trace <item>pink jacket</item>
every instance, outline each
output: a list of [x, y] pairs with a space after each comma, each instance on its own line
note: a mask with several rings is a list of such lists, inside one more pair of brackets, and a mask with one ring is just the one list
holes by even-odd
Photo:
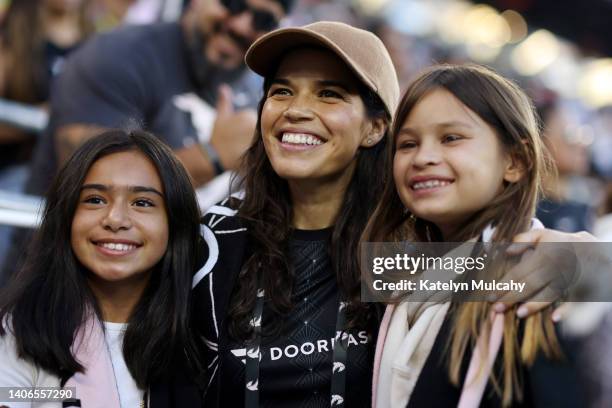
[[118, 391], [114, 372], [103, 329], [98, 319], [92, 315], [78, 331], [72, 348], [76, 359], [85, 367], [85, 372], [74, 374], [65, 384], [65, 388], [72, 387], [76, 388], [76, 396], [80, 401], [83, 408], [120, 408]]

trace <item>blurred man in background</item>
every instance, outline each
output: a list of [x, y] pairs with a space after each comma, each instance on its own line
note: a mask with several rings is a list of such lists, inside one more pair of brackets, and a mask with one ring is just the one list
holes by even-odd
[[143, 127], [157, 135], [172, 147], [189, 172], [196, 186], [203, 185], [225, 169], [234, 169], [238, 158], [250, 143], [255, 123], [255, 112], [251, 110], [233, 111], [231, 88], [225, 85], [237, 81], [244, 71], [243, 55], [249, 45], [262, 34], [276, 27], [290, 7], [291, 0], [194, 0], [180, 23], [169, 23], [126, 27], [95, 37], [70, 58], [52, 93], [50, 126], [36, 153], [28, 192], [41, 194], [58, 167], [87, 139], [105, 128], [126, 127]]
[[[85, 140], [108, 128], [143, 128], [158, 136], [172, 148], [190, 174], [195, 187], [203, 186], [226, 170], [236, 169], [239, 158], [251, 142], [257, 116], [252, 108], [259, 95], [248, 97], [249, 88], [239, 82], [245, 73], [244, 54], [253, 41], [268, 31], [274, 29], [291, 8], [293, 0], [193, 0], [180, 22], [124, 27], [96, 36], [71, 55], [52, 88], [49, 126], [37, 144], [26, 192], [37, 195], [44, 194], [55, 172]], [[0, 276], [0, 284], [16, 269], [25, 233], [16, 234], [13, 246], [6, 259], [4, 276]], [[215, 189], [202, 195], [208, 200], [200, 205], [203, 209], [229, 193], [227, 182], [213, 184]], [[238, 98], [233, 95], [232, 88], [242, 90]], [[246, 109], [236, 110], [234, 105], [250, 106]]]

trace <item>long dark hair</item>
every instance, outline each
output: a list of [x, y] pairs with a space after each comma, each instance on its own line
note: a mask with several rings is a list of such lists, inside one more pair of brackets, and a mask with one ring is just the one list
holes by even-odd
[[0, 320], [4, 325], [0, 330], [0, 335], [5, 335], [9, 329], [15, 336], [19, 356], [64, 379], [86, 369], [75, 358], [70, 350], [76, 333], [92, 311], [101, 316], [97, 302], [87, 283], [85, 270], [75, 257], [71, 245], [71, 225], [78, 201], [81, 186], [91, 166], [102, 157], [119, 152], [135, 150], [143, 153], [156, 167], [163, 187], [168, 221], [169, 237], [166, 253], [155, 267], [145, 291], [130, 316], [123, 343], [123, 353], [128, 367], [137, 384], [143, 388], [161, 377], [179, 354], [191, 361], [194, 351], [188, 328], [190, 290], [192, 273], [195, 268], [196, 248], [199, 238], [199, 210], [189, 176], [168, 147], [152, 135], [141, 131], [126, 132], [114, 129], [88, 141], [80, 147], [61, 170], [48, 192], [41, 225], [29, 250], [25, 265], [14, 277], [0, 298]]
[[[258, 121], [252, 144], [245, 155], [240, 173], [244, 176], [240, 182], [245, 194], [243, 202], [239, 204], [238, 214], [247, 225], [250, 254], [239, 275], [237, 286], [232, 296], [228, 318], [230, 334], [236, 338], [247, 339], [251, 333], [250, 321], [254, 309], [260, 265], [266, 267], [260, 278], [273, 315], [271, 329], [277, 332], [281, 329], [280, 320], [293, 308], [292, 291], [294, 276], [287, 258], [289, 237], [292, 230], [292, 203], [287, 182], [275, 172], [265, 151], [261, 135], [261, 113], [274, 75], [265, 78], [263, 96], [258, 105]], [[344, 200], [334, 225], [329, 247], [332, 267], [342, 297], [349, 302], [348, 313], [350, 326], [364, 323], [370, 316], [369, 306], [360, 302], [360, 275], [358, 267], [358, 240], [374, 208], [375, 198], [381, 194], [385, 181], [384, 172], [388, 162], [389, 131], [386, 125], [385, 135], [378, 144], [370, 148], [360, 148], [357, 155], [355, 171], [344, 196]], [[383, 118], [387, 126], [390, 122], [390, 116], [378, 95], [360, 83], [359, 93], [363, 101], [369, 118]]]

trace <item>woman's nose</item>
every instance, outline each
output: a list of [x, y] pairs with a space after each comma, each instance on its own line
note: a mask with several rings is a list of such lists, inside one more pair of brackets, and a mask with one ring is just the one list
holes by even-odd
[[283, 114], [286, 119], [293, 122], [312, 119], [314, 115], [310, 103], [309, 98], [305, 96], [298, 96], [300, 95], [294, 97], [290, 104], [284, 112]]

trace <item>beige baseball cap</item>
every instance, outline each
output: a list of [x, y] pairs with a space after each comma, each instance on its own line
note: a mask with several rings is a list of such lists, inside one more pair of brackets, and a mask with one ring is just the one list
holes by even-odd
[[377, 94], [383, 102], [391, 118], [398, 104], [400, 91], [396, 72], [389, 54], [381, 40], [373, 33], [339, 22], [322, 21], [299, 27], [282, 28], [272, 31], [255, 41], [248, 50], [245, 57], [246, 64], [255, 72], [264, 77], [274, 72], [277, 68], [282, 57], [287, 51], [303, 46], [318, 46], [328, 49], [340, 57], [366, 86]]

